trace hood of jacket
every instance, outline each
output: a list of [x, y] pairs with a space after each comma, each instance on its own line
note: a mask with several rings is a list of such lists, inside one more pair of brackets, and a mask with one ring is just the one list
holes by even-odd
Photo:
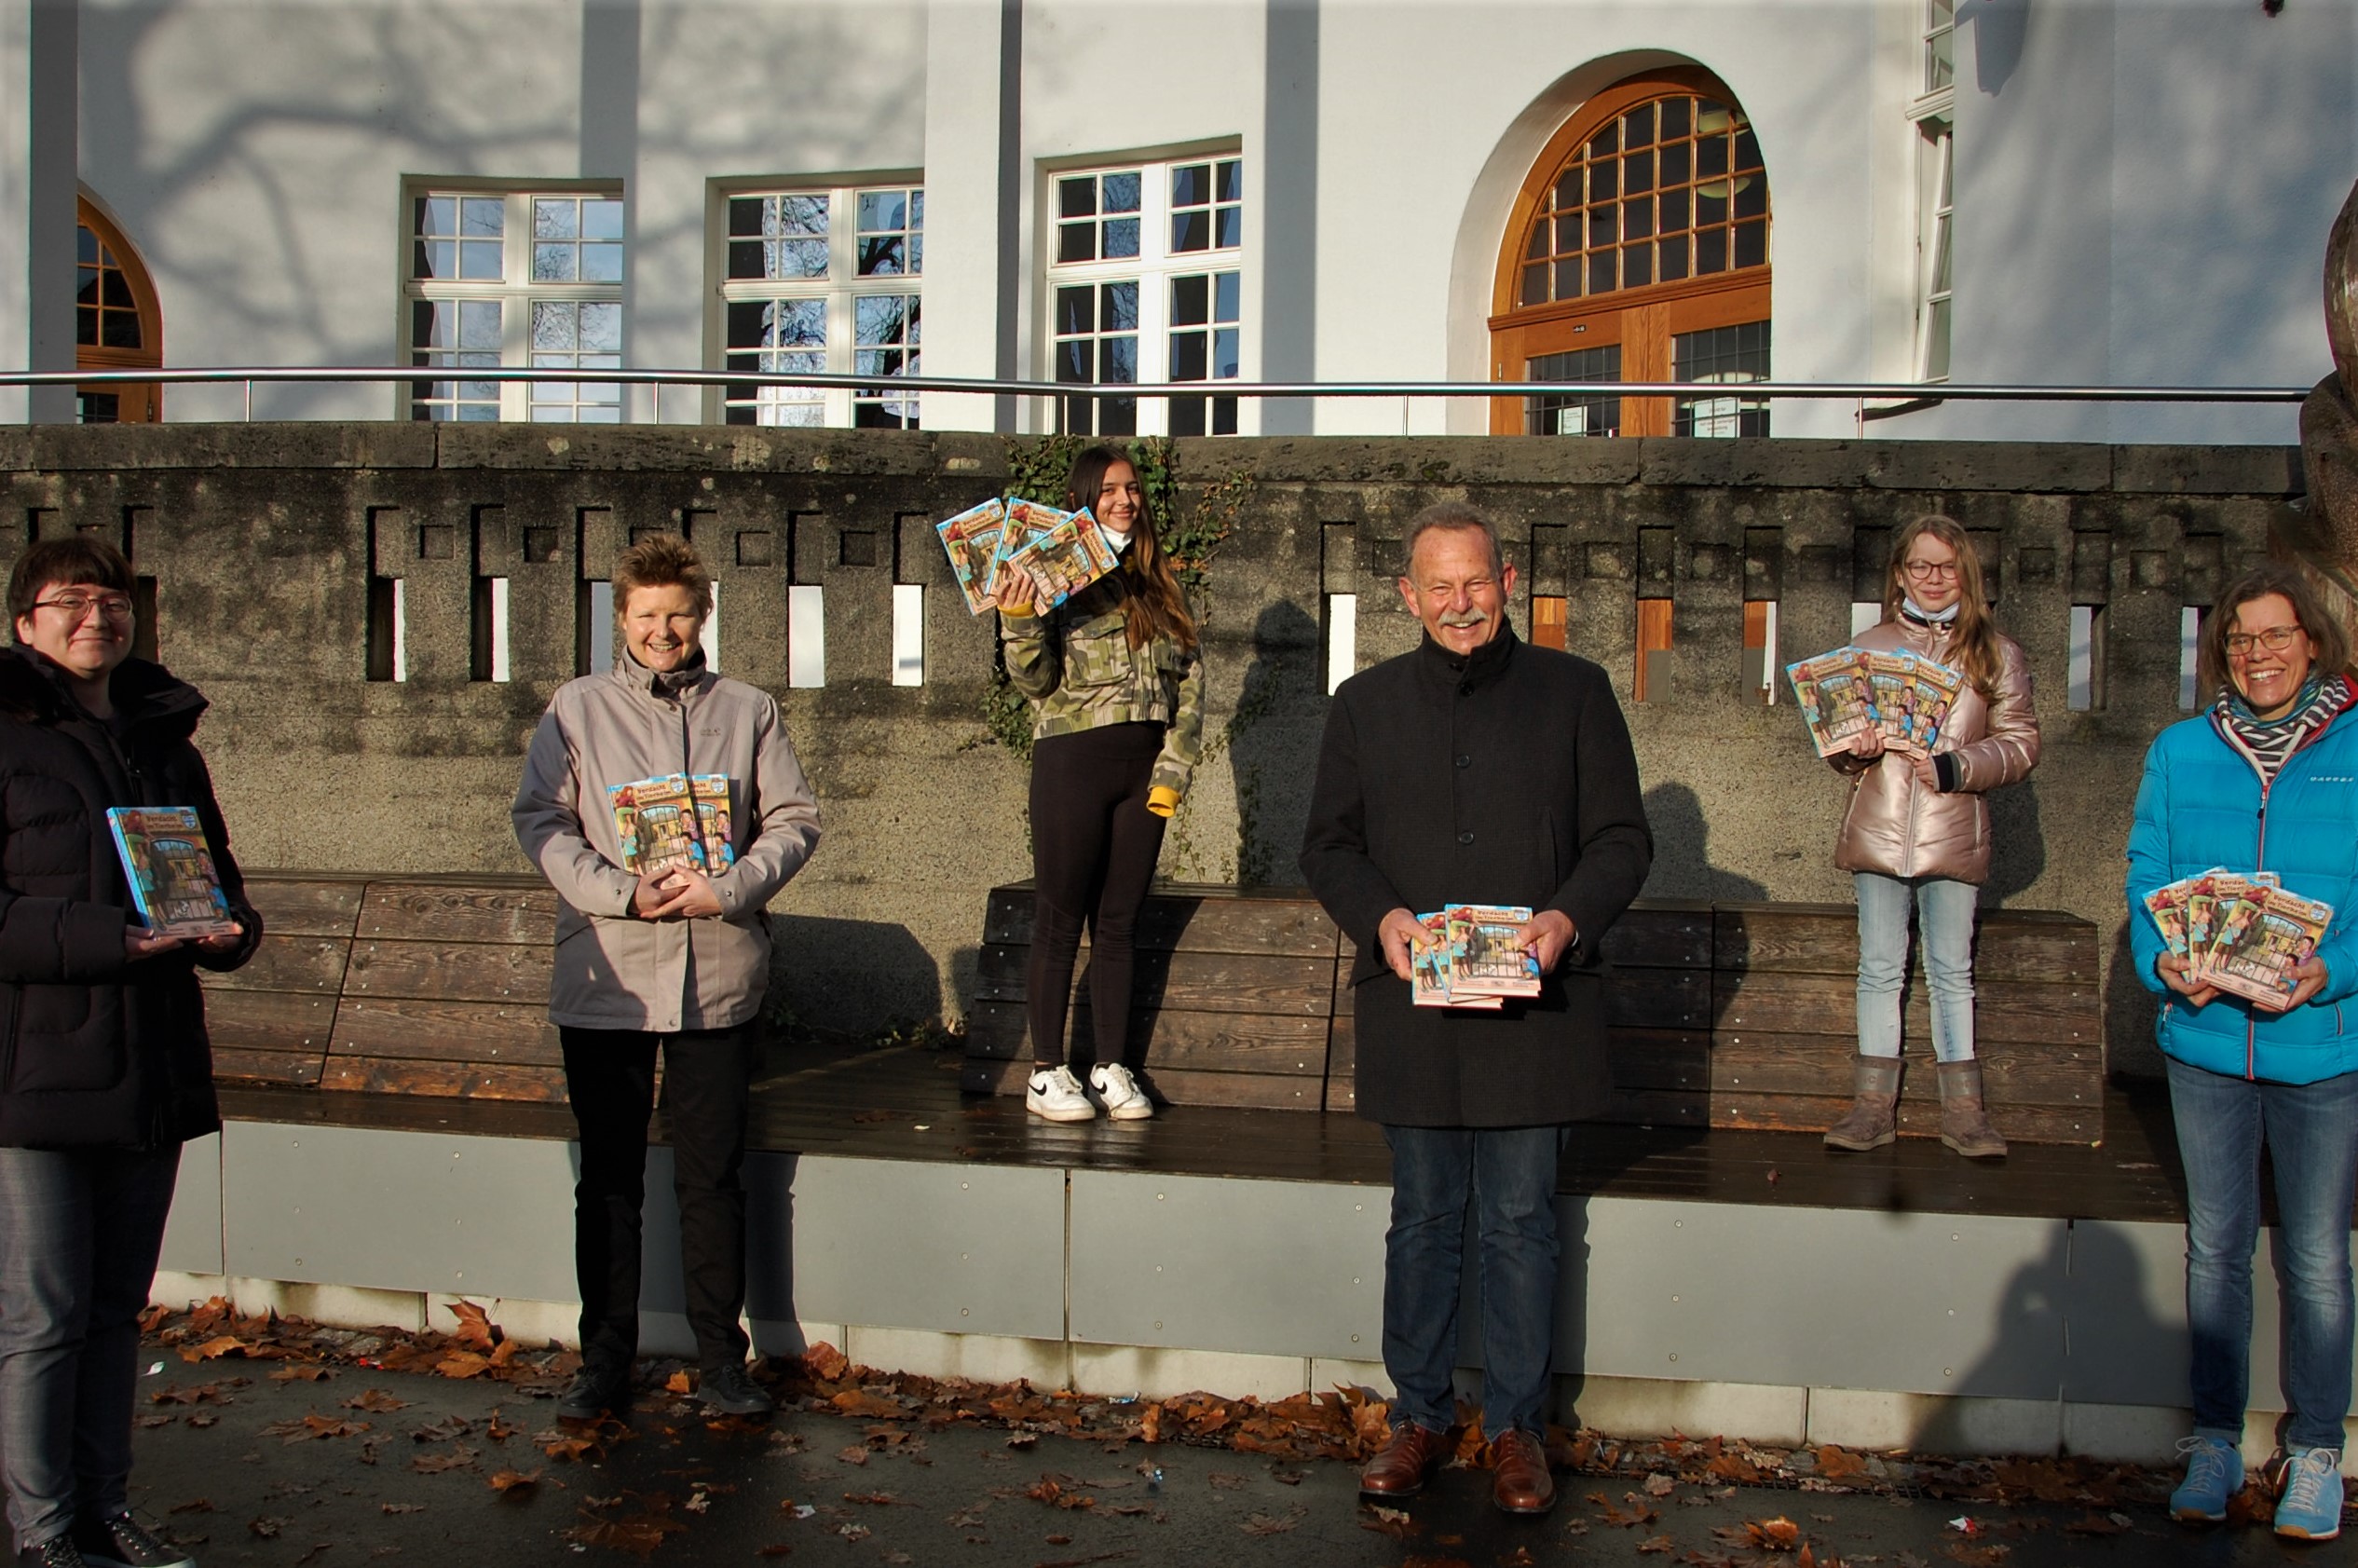
[[[155, 662], [132, 657], [116, 669], [109, 682], [109, 693], [119, 713], [131, 724], [157, 726], [158, 738], [169, 741], [184, 740], [193, 734], [209, 703], [198, 690]], [[63, 674], [54, 662], [32, 648], [16, 645], [0, 649], [0, 717], [24, 723], [55, 724], [87, 716], [66, 686]]]

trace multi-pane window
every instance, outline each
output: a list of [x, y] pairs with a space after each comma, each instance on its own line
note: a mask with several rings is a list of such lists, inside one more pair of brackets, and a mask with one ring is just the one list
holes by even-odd
[[[1673, 380], [1683, 383], [1743, 383], [1768, 379], [1770, 372], [1770, 323], [1765, 320], [1674, 335], [1672, 339]], [[1769, 407], [1766, 401], [1730, 395], [1722, 397], [1680, 397], [1673, 405], [1672, 435], [1718, 438], [1769, 435]]]
[[1769, 192], [1757, 138], [1747, 121], [1724, 101], [1683, 92], [1638, 103], [1595, 130], [1567, 159], [1534, 211], [1524, 239], [1518, 305], [1525, 307], [1765, 267], [1768, 263]]
[[1918, 132], [1917, 309], [1915, 360], [1919, 378], [1929, 381], [1946, 380], [1950, 373], [1952, 303], [1952, 227], [1954, 178], [1954, 128], [1949, 119], [1929, 117], [1916, 120]]
[[77, 346], [131, 349], [143, 348], [141, 322], [132, 287], [119, 259], [89, 225], [77, 227]]
[[1922, 77], [1919, 92], [1929, 94], [1952, 89], [1955, 77], [1955, 43], [1956, 0], [1926, 0], [1922, 42]]
[[920, 373], [924, 192], [915, 184], [730, 194], [726, 198], [721, 334], [725, 370], [744, 372], [846, 375], [876, 378], [853, 390], [729, 383], [722, 390], [723, 417], [730, 424], [917, 428], [918, 396], [895, 388], [894, 380]]
[[[1551, 394], [1527, 399], [1530, 434], [1612, 437], [1621, 431], [1621, 400], [1616, 397], [1585, 397], [1562, 394]], [[1527, 379], [1535, 382], [1618, 382], [1622, 377], [1622, 349], [1617, 344], [1595, 348], [1565, 351], [1533, 357], [1529, 362]]]
[[466, 370], [525, 365], [581, 372], [620, 369], [622, 363], [621, 296], [625, 264], [624, 203], [613, 191], [508, 192], [427, 190], [412, 193], [404, 302], [411, 363], [454, 372], [453, 379], [409, 383], [408, 412], [416, 419], [617, 422], [622, 417], [622, 388], [610, 381], [503, 383], [463, 376]]
[[[1242, 375], [1242, 163], [1235, 157], [1209, 157], [1052, 175], [1047, 347], [1054, 380], [1072, 386], [1120, 387], [1157, 381], [1214, 383]], [[1238, 401], [1231, 396], [1177, 397], [1142, 405], [1136, 396], [1099, 394], [1064, 398], [1060, 416], [1064, 429], [1082, 434], [1232, 434], [1239, 429]]]

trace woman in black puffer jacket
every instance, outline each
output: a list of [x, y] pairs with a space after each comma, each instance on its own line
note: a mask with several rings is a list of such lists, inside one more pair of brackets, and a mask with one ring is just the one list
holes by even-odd
[[[140, 1313], [147, 1302], [184, 1142], [219, 1128], [197, 968], [235, 969], [261, 938], [193, 732], [206, 701], [156, 664], [129, 658], [133, 627], [130, 566], [112, 545], [82, 537], [34, 543], [18, 559], [7, 590], [16, 646], [0, 650], [0, 1469], [20, 1561], [45, 1568], [116, 1564], [160, 1568], [182, 1559], [135, 1522], [126, 1507]], [[240, 931], [197, 941], [153, 934], [139, 921], [104, 813], [113, 806], [189, 806], [199, 812], [214, 866]]]

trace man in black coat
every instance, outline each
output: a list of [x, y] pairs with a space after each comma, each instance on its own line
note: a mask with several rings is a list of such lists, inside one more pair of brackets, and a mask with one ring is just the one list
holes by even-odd
[[[1475, 1198], [1481, 1251], [1486, 1430], [1493, 1437], [1495, 1502], [1511, 1512], [1544, 1512], [1554, 1500], [1544, 1448], [1558, 1263], [1554, 1196], [1558, 1159], [1572, 1123], [1601, 1112], [1611, 1091], [1599, 942], [1644, 883], [1653, 852], [1629, 729], [1602, 669], [1589, 661], [1519, 642], [1505, 617], [1516, 579], [1486, 518], [1459, 503], [1424, 511], [1406, 529], [1401, 594], [1425, 628], [1420, 648], [1346, 680], [1330, 705], [1300, 864], [1314, 893], [1360, 949], [1353, 978], [1358, 1113], [1383, 1125], [1395, 1166], [1383, 1306], [1383, 1359], [1396, 1388], [1392, 1441], [1362, 1474], [1363, 1493], [1400, 1497], [1421, 1489], [1453, 1423], [1452, 1378], [1465, 1207]], [[1518, 936], [1545, 976], [1541, 994], [1490, 1012], [1412, 1005], [1410, 954], [1430, 939], [1415, 917], [1454, 902], [1530, 907], [1535, 913]]]

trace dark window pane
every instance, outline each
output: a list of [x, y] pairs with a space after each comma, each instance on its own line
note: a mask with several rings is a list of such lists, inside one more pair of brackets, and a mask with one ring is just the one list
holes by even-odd
[[1587, 153], [1592, 160], [1608, 157], [1618, 152], [1618, 125], [1609, 124], [1593, 136], [1588, 143]]
[[1108, 213], [1139, 211], [1142, 183], [1139, 173], [1132, 171], [1105, 175], [1102, 180], [1102, 210]]
[[1209, 360], [1207, 335], [1201, 332], [1174, 333], [1170, 339], [1170, 379], [1174, 381], [1195, 381], [1207, 379]]
[[1724, 228], [1700, 231], [1697, 237], [1696, 252], [1697, 255], [1696, 269], [1697, 276], [1706, 276], [1726, 270], [1727, 233]]
[[732, 279], [758, 279], [764, 276], [764, 246], [760, 240], [732, 240], [729, 246], [729, 276]]
[[1725, 174], [1728, 169], [1728, 140], [1724, 136], [1715, 136], [1699, 140], [1695, 143], [1697, 150], [1697, 170], [1698, 178], [1708, 178]]
[[[1206, 398], [1175, 398], [1170, 401], [1169, 433], [1174, 436], [1200, 436], [1206, 434]], [[1173, 379], [1183, 379], [1175, 375]]]
[[1547, 287], [1547, 283], [1548, 269], [1545, 265], [1529, 266], [1523, 269], [1520, 303], [1527, 307], [1548, 303]]
[[1544, 259], [1552, 253], [1550, 247], [1551, 225], [1548, 221], [1543, 219], [1534, 224], [1526, 247], [1526, 260]]
[[1210, 170], [1208, 165], [1187, 165], [1172, 170], [1172, 202], [1175, 207], [1181, 207], [1208, 204], [1210, 200]]
[[729, 201], [729, 234], [732, 237], [758, 237], [762, 232], [762, 198], [738, 198]]
[[1059, 343], [1056, 347], [1056, 362], [1055, 379], [1061, 383], [1087, 383], [1094, 380], [1093, 340], [1078, 339]]
[[1101, 398], [1097, 401], [1098, 407], [1098, 433], [1105, 435], [1136, 435], [1138, 430], [1137, 402], [1136, 398]]
[[1223, 397], [1210, 400], [1213, 406], [1213, 435], [1233, 435], [1238, 432], [1238, 400], [1233, 397]]
[[1136, 332], [1138, 324], [1138, 285], [1134, 280], [1102, 285], [1100, 307], [1101, 314], [1100, 330], [1109, 333]]
[[1623, 159], [1623, 188], [1625, 196], [1651, 191], [1655, 186], [1655, 155], [1650, 151], [1630, 155]]
[[1059, 215], [1067, 218], [1092, 215], [1096, 212], [1096, 184], [1092, 176], [1059, 181]]
[[1651, 145], [1655, 137], [1656, 111], [1654, 103], [1647, 103], [1635, 108], [1625, 116], [1623, 120], [1625, 146], [1641, 147]]
[[1240, 320], [1241, 273], [1231, 271], [1216, 274], [1215, 280], [1214, 320], [1221, 322], [1235, 322]]
[[1554, 188], [1554, 206], [1561, 211], [1576, 208], [1584, 203], [1583, 184], [1583, 170], [1576, 165], [1563, 172], [1559, 178]]
[[1108, 259], [1134, 257], [1139, 254], [1139, 219], [1108, 220], [1104, 225], [1103, 255]]
[[1687, 135], [1691, 122], [1691, 99], [1682, 96], [1662, 101], [1659, 104], [1659, 134], [1665, 142]]
[[1755, 132], [1747, 127], [1738, 132], [1736, 140], [1736, 169], [1743, 170], [1759, 170], [1764, 166]]
[[1216, 225], [1215, 245], [1220, 248], [1234, 248], [1241, 245], [1241, 208], [1220, 208], [1216, 214]]
[[1207, 250], [1210, 242], [1210, 213], [1204, 211], [1175, 212], [1172, 221], [1172, 249], [1175, 253]]
[[1209, 277], [1202, 275], [1175, 278], [1172, 286], [1172, 320], [1174, 326], [1202, 325], [1208, 321], [1210, 302]]
[[1062, 287], [1056, 291], [1056, 334], [1064, 336], [1093, 332], [1095, 323], [1094, 304], [1095, 291], [1087, 285]]
[[1588, 259], [1588, 293], [1592, 294], [1613, 291], [1615, 287], [1615, 252], [1604, 251], [1590, 255]]
[[1591, 201], [1610, 200], [1617, 194], [1618, 159], [1590, 165], [1588, 172], [1588, 194]]
[[1588, 247], [1591, 249], [1614, 245], [1618, 239], [1617, 210], [1611, 206], [1602, 206], [1589, 209], [1587, 240]]
[[904, 240], [899, 235], [865, 237], [858, 241], [858, 276], [903, 275], [907, 269], [904, 258]]
[[1642, 287], [1652, 282], [1653, 248], [1649, 243], [1626, 246], [1622, 251], [1624, 286], [1630, 288]]
[[1659, 153], [1659, 184], [1665, 187], [1685, 184], [1691, 176], [1692, 143], [1680, 142], [1663, 146]]
[[1235, 328], [1217, 330], [1213, 334], [1212, 367], [1211, 374], [1214, 378], [1234, 379], [1238, 377], [1241, 366], [1240, 354], [1240, 334]]
[[1654, 234], [1654, 198], [1646, 198], [1624, 202], [1623, 209], [1623, 239], [1642, 239]]
[[99, 303], [100, 282], [100, 273], [95, 266], [79, 268], [76, 299], [79, 305], [95, 307]]
[[727, 346], [731, 348], [759, 348], [766, 342], [768, 309], [766, 302], [732, 302], [727, 307]]
[[1219, 200], [1225, 202], [1242, 201], [1241, 160], [1231, 159], [1220, 162], [1217, 167], [1217, 196]]
[[140, 347], [140, 332], [136, 314], [111, 311], [104, 312], [102, 324], [102, 346], [112, 348], [133, 348]]
[[1555, 297], [1560, 300], [1574, 299], [1582, 295], [1583, 268], [1580, 261], [1576, 258], [1557, 263], [1555, 268]]
[[1687, 276], [1688, 240], [1683, 235], [1674, 238], [1667, 238], [1660, 241], [1658, 248], [1659, 276], [1661, 281], [1669, 282], [1683, 280]]
[[1073, 397], [1065, 399], [1062, 426], [1068, 433], [1085, 436], [1095, 433], [1094, 423], [1093, 400], [1085, 397]]
[[1572, 211], [1555, 220], [1556, 234], [1555, 250], [1557, 254], [1575, 253], [1584, 248], [1584, 240], [1586, 219], [1580, 211]]
[[1665, 192], [1661, 197], [1657, 232], [1667, 234], [1682, 231], [1690, 226], [1690, 193], [1685, 190]]
[[77, 344], [96, 346], [98, 340], [98, 322], [99, 311], [93, 307], [77, 308]]
[[1738, 267], [1759, 266], [1766, 262], [1766, 224], [1763, 220], [1738, 225], [1735, 231], [1735, 265]]
[[1727, 216], [1727, 186], [1724, 181], [1707, 183], [1695, 187], [1695, 225], [1698, 228], [1725, 223]]
[[1059, 225], [1057, 260], [1061, 263], [1091, 261], [1095, 259], [1096, 225], [1093, 221]]
[[1765, 175], [1755, 174], [1748, 178], [1740, 179], [1735, 195], [1734, 212], [1738, 218], [1757, 217], [1765, 215], [1767, 204], [1767, 186]]

